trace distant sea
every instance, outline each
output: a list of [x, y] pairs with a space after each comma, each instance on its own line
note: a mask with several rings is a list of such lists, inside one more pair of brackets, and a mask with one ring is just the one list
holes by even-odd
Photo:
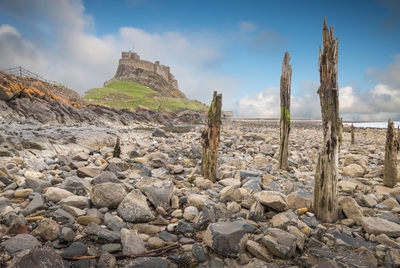
[[[385, 122], [365, 122], [353, 123], [354, 127], [374, 128], [387, 128], [387, 121]], [[400, 121], [395, 121], [394, 124], [395, 129], [396, 127], [397, 129], [400, 124]], [[351, 123], [343, 123], [346, 124], [351, 125]]]

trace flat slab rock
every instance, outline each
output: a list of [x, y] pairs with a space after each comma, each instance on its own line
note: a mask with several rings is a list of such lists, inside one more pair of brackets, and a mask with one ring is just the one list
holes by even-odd
[[326, 260], [330, 260], [335, 261], [338, 267], [365, 267], [372, 268], [377, 267], [377, 261], [372, 255], [371, 258], [367, 258], [364, 256], [358, 256], [358, 255], [345, 252], [333, 252], [328, 249], [322, 248], [310, 248], [308, 251], [309, 254], [316, 258], [320, 261]]
[[157, 257], [141, 257], [135, 259], [131, 261], [126, 265], [123, 267], [128, 268], [155, 268], [153, 267], [160, 268], [175, 268], [179, 267], [175, 264], [165, 259]]
[[289, 209], [289, 207], [286, 200], [286, 196], [279, 192], [275, 191], [263, 191], [256, 193], [254, 196], [256, 199], [258, 201], [263, 205], [273, 209], [280, 212], [285, 211]]
[[64, 266], [63, 261], [61, 257], [53, 248], [47, 247], [41, 248], [33, 248], [29, 250], [21, 252], [21, 254], [17, 254], [10, 264], [9, 268], [10, 267], [19, 268], [63, 268]]
[[364, 217], [361, 219], [361, 223], [363, 227], [367, 233], [376, 235], [385, 234], [391, 237], [400, 237], [400, 225], [382, 218], [378, 217]]
[[32, 248], [36, 246], [40, 246], [40, 242], [33, 236], [28, 234], [20, 234], [7, 240], [2, 243], [4, 247], [9, 253], [14, 254], [19, 251]]

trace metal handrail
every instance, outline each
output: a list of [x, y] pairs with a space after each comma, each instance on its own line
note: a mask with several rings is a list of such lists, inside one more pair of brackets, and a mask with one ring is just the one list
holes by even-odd
[[20, 66], [18, 67], [11, 68], [4, 70], [9, 74], [10, 74], [18, 76], [30, 77], [50, 84], [57, 85], [64, 87], [66, 87], [65, 86], [53, 80], [49, 80], [42, 77], [37, 74], [30, 71]]

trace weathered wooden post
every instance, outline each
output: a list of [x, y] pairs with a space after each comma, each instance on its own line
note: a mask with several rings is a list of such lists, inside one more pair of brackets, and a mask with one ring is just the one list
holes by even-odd
[[355, 139], [354, 128], [353, 123], [350, 128], [351, 134], [351, 144], [354, 145], [355, 143]]
[[344, 118], [340, 117], [339, 128], [339, 151], [340, 149], [340, 148], [343, 142], [343, 119]]
[[289, 63], [290, 59], [290, 56], [288, 52], [285, 52], [284, 57], [282, 63], [282, 72], [280, 80], [280, 103], [281, 107], [280, 128], [280, 140], [279, 163], [279, 168], [284, 170], [288, 170], [288, 146], [289, 142], [290, 122], [290, 107], [291, 87], [291, 83], [292, 69]]
[[337, 76], [338, 56], [338, 39], [334, 37], [333, 26], [329, 30], [324, 17], [323, 30], [323, 52], [319, 51], [319, 61], [320, 85], [318, 92], [320, 99], [322, 118], [322, 125], [324, 137], [323, 142], [324, 142], [322, 151], [319, 155], [316, 169], [315, 178], [313, 208], [318, 219], [324, 222], [335, 222], [338, 216], [338, 194], [337, 185], [338, 163], [338, 137], [339, 119], [338, 80]]
[[120, 144], [120, 138], [118, 137], [116, 141], [116, 142], [113, 153], [113, 157], [116, 158], [120, 158], [121, 151]]
[[388, 124], [386, 138], [385, 152], [384, 169], [384, 177], [383, 182], [384, 186], [390, 187], [394, 187], [397, 183], [397, 155], [399, 148], [399, 144], [394, 129], [394, 123], [388, 120]]
[[214, 90], [213, 99], [210, 105], [207, 118], [205, 127], [201, 135], [202, 153], [202, 176], [207, 179], [211, 180], [212, 182], [216, 182], [216, 177], [218, 158], [218, 150], [220, 135], [221, 116], [222, 100], [222, 94], [217, 94]]
[[397, 131], [397, 140], [400, 147], [400, 126], [399, 124]]

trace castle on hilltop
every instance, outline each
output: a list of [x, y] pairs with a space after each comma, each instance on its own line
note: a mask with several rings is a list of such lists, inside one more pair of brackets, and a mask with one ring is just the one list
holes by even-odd
[[169, 66], [161, 65], [159, 61], [155, 61], [155, 63], [149, 62], [151, 61], [141, 60], [139, 55], [137, 53], [129, 51], [130, 52], [122, 52], [122, 56], [119, 62], [120, 65], [124, 65], [129, 66], [134, 68], [138, 68], [151, 72], [153, 72], [159, 75], [165, 79], [165, 80], [176, 88], [178, 88], [178, 84], [173, 74], [170, 73], [170, 68]]
[[178, 83], [173, 74], [171, 74], [169, 66], [161, 65], [158, 60], [154, 63], [145, 60], [141, 60], [139, 55], [133, 51], [122, 52], [122, 53], [116, 73], [114, 77], [104, 83], [105, 86], [114, 81], [134, 81], [150, 88], [158, 92], [164, 97], [168, 97], [186, 99], [185, 94], [178, 89]]

